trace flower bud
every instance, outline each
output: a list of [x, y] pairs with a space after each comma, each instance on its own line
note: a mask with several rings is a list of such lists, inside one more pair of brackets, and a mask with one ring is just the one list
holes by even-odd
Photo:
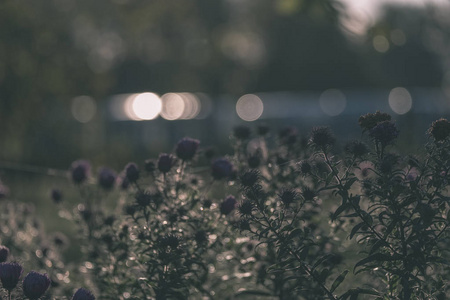
[[198, 140], [186, 137], [186, 138], [181, 139], [178, 143], [176, 147], [176, 154], [180, 159], [184, 161], [191, 160], [195, 155], [197, 151], [200, 142]]
[[0, 264], [0, 279], [2, 283], [3, 288], [10, 292], [15, 288], [22, 274], [23, 270], [22, 266], [15, 262], [9, 263], [4, 262]]
[[138, 166], [134, 163], [128, 163], [125, 168], [125, 171], [126, 177], [129, 181], [130, 182], [136, 182], [139, 178], [139, 170]]
[[31, 300], [35, 300], [43, 296], [51, 284], [51, 280], [47, 274], [43, 274], [33, 271], [27, 274], [27, 275], [23, 281], [23, 292], [25, 296]]
[[236, 207], [237, 202], [234, 196], [230, 195], [224, 199], [220, 206], [220, 212], [225, 215], [227, 215], [233, 211]]
[[116, 180], [117, 174], [112, 170], [106, 167], [102, 167], [99, 171], [99, 173], [98, 182], [101, 187], [108, 190], [112, 188], [114, 185]]
[[52, 189], [51, 193], [51, 197], [54, 202], [55, 203], [57, 204], [61, 202], [63, 197], [61, 190], [57, 189]]
[[170, 171], [173, 166], [175, 162], [175, 161], [174, 157], [170, 154], [163, 153], [159, 155], [158, 162], [157, 161], [158, 170], [163, 173], [166, 173]]
[[71, 173], [71, 176], [74, 183], [79, 184], [83, 183], [90, 175], [90, 173], [91, 167], [89, 162], [85, 160], [78, 160], [74, 162], [73, 162], [70, 169]]
[[9, 255], [9, 248], [5, 247], [7, 246], [0, 245], [0, 263], [2, 263], [6, 261]]
[[79, 288], [75, 293], [72, 298], [72, 300], [95, 300], [95, 297], [90, 291], [83, 288]]
[[212, 165], [212, 175], [215, 180], [219, 180], [225, 178], [229, 178], [233, 173], [233, 165], [227, 159], [223, 158], [218, 158], [220, 159], [215, 160]]

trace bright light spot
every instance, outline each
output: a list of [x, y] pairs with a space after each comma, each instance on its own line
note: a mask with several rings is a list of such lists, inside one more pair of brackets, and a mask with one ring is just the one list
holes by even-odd
[[143, 93], [141, 94], [137, 94], [133, 99], [131, 105], [131, 109], [134, 116], [139, 120], [150, 120], [154, 119], [158, 116], [161, 111], [162, 107], [161, 99], [157, 95], [153, 93]]
[[321, 94], [319, 98], [320, 107], [324, 113], [330, 116], [336, 116], [342, 113], [344, 110], [346, 106], [346, 98], [344, 94], [339, 90], [335, 89], [328, 89]]
[[181, 119], [191, 119], [195, 118], [199, 114], [201, 107], [200, 101], [198, 99], [194, 94], [190, 93], [183, 93], [179, 94], [182, 98], [184, 102], [184, 110]]
[[236, 107], [236, 111], [238, 115], [242, 120], [247, 121], [254, 121], [258, 119], [262, 115], [263, 111], [263, 103], [261, 99], [257, 96], [253, 94], [248, 94], [241, 97], [237, 102]]
[[399, 29], [394, 29], [390, 34], [390, 38], [393, 44], [399, 46], [401, 46], [405, 44], [406, 42], [406, 37], [403, 31]]
[[178, 94], [174, 93], [169, 93], [165, 94], [161, 97], [162, 103], [161, 117], [162, 117], [167, 120], [176, 120], [181, 118], [185, 109], [185, 102], [182, 97]]
[[392, 89], [389, 95], [389, 105], [392, 110], [396, 113], [400, 115], [402, 115], [406, 113], [411, 110], [412, 104], [412, 98], [409, 92], [405, 88], [401, 87], [397, 87], [393, 89]]
[[384, 53], [388, 51], [389, 49], [389, 42], [386, 37], [385, 37], [381, 35], [378, 35], [373, 38], [373, 46], [375, 50], [381, 53]]
[[73, 117], [78, 121], [82, 123], [86, 123], [90, 121], [95, 116], [97, 108], [96, 104], [94, 99], [88, 96], [81, 96], [74, 98], [72, 101], [71, 109]]

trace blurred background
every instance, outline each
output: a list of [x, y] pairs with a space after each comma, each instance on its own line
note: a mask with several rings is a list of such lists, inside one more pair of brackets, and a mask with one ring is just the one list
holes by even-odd
[[288, 125], [297, 127], [305, 137], [313, 125], [329, 125], [343, 141], [361, 135], [356, 121], [360, 114], [381, 110], [392, 114], [401, 129], [401, 137], [409, 146], [426, 140], [425, 132], [432, 121], [450, 114], [450, 2], [446, 0], [371, 1], [359, 0], [188, 0], [147, 1], [143, 0], [50, 0], [46, 1], [2, 0], [0, 7], [0, 176], [5, 181], [25, 172], [39, 173], [43, 167], [66, 170], [73, 160], [87, 157], [95, 166], [109, 165], [119, 171], [130, 160], [139, 162], [172, 150], [175, 142], [185, 136], [201, 139], [202, 146], [218, 145], [219, 151], [226, 153], [230, 131], [235, 125], [244, 124], [253, 127], [261, 123], [268, 124], [275, 132]]

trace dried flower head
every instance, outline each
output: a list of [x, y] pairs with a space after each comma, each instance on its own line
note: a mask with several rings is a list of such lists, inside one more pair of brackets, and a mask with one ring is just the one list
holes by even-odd
[[303, 198], [307, 201], [312, 201], [316, 195], [316, 192], [313, 190], [307, 187], [305, 187], [304, 189], [303, 187], [302, 194]]
[[311, 174], [312, 170], [312, 166], [310, 162], [306, 160], [303, 160], [297, 163], [298, 167], [298, 169], [302, 175], [306, 175]]
[[389, 114], [385, 113], [381, 113], [380, 111], [376, 111], [375, 113], [369, 113], [360, 117], [358, 121], [360, 126], [364, 131], [366, 130], [370, 130], [375, 127], [378, 123], [391, 120], [391, 116]]
[[161, 153], [158, 159], [157, 166], [159, 171], [163, 173], [165, 173], [169, 172], [174, 165], [175, 163], [175, 159], [173, 155], [165, 153]]
[[233, 167], [232, 163], [228, 160], [224, 158], [220, 158], [215, 160], [212, 164], [212, 175], [215, 180], [218, 180], [231, 177], [233, 174]]
[[33, 271], [27, 274], [27, 275], [23, 281], [23, 292], [25, 296], [31, 300], [36, 300], [41, 297], [42, 297], [49, 287], [51, 283], [51, 281], [48, 275], [40, 273]]
[[107, 190], [113, 188], [116, 181], [117, 176], [116, 172], [111, 169], [106, 167], [103, 167], [99, 169], [98, 178], [98, 184], [103, 188]]
[[298, 194], [295, 189], [283, 189], [278, 195], [281, 201], [287, 206], [298, 199]]
[[177, 236], [172, 234], [168, 234], [159, 238], [159, 245], [161, 249], [166, 251], [170, 249], [173, 250], [177, 249], [180, 245], [181, 241], [180, 237]]
[[90, 291], [83, 288], [79, 288], [74, 294], [72, 298], [72, 300], [95, 300], [95, 297]]
[[186, 161], [191, 160], [195, 155], [199, 146], [200, 142], [199, 140], [194, 139], [187, 137], [182, 139], [177, 143], [176, 150], [176, 154], [181, 160]]
[[428, 132], [437, 142], [445, 140], [450, 134], [450, 122], [446, 119], [442, 118], [438, 120], [432, 123], [432, 124], [428, 131]]
[[140, 172], [138, 167], [136, 163], [131, 162], [126, 165], [124, 171], [125, 169], [125, 175], [129, 182], [136, 182], [139, 178], [139, 174]]
[[241, 215], [245, 216], [249, 216], [252, 214], [254, 207], [252, 202], [248, 200], [245, 200], [239, 205], [238, 209]]
[[77, 160], [72, 163], [70, 169], [71, 177], [74, 183], [79, 184], [83, 183], [90, 175], [90, 173], [91, 167], [89, 162], [85, 160]]
[[245, 140], [249, 138], [251, 134], [251, 131], [249, 127], [244, 125], [240, 125], [233, 128], [233, 134], [235, 138], [241, 140]]
[[382, 121], [384, 122], [379, 122], [376, 126], [371, 129], [370, 130], [369, 134], [375, 141], [379, 142], [384, 146], [385, 146], [392, 142], [398, 136], [399, 132], [395, 124], [395, 123], [388, 121]]
[[0, 263], [1, 263], [5, 262], [8, 258], [10, 251], [8, 247], [1, 245], [0, 246]]
[[227, 215], [231, 213], [236, 207], [237, 202], [234, 196], [230, 195], [228, 195], [220, 205], [220, 211], [223, 215]]
[[333, 145], [335, 142], [335, 138], [332, 133], [329, 127], [319, 126], [321, 127], [314, 127], [312, 130], [310, 138], [310, 142], [314, 145], [320, 148], [324, 148]]
[[350, 154], [356, 158], [360, 158], [369, 153], [369, 149], [367, 145], [363, 142], [358, 140], [356, 140], [349, 142], [345, 147], [345, 151]]
[[15, 288], [21, 276], [23, 271], [23, 267], [19, 264], [15, 262], [10, 263], [4, 262], [0, 264], [0, 279], [2, 283], [3, 288], [10, 292]]
[[241, 175], [240, 178], [240, 179], [242, 186], [246, 187], [250, 187], [256, 184], [259, 180], [260, 174], [259, 170], [255, 169], [251, 169], [253, 170], [248, 170]]

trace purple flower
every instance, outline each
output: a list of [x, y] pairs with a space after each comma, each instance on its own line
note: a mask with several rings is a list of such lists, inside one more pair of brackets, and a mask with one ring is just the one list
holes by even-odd
[[233, 173], [233, 166], [231, 162], [224, 158], [219, 158], [214, 161], [212, 165], [212, 175], [214, 179], [219, 180], [225, 178], [229, 178]]
[[139, 178], [139, 170], [138, 166], [134, 163], [128, 163], [125, 168], [125, 170], [126, 178], [131, 182], [136, 182]]
[[176, 154], [180, 159], [184, 161], [191, 160], [195, 155], [197, 151], [198, 147], [200, 143], [198, 140], [186, 137], [186, 138], [181, 139], [178, 143], [176, 147]]
[[230, 195], [228, 195], [220, 205], [220, 212], [225, 215], [227, 215], [233, 211], [236, 208], [237, 202], [234, 196]]
[[35, 300], [43, 296], [51, 284], [51, 280], [47, 274], [42, 274], [34, 271], [30, 271], [27, 275], [23, 281], [23, 292], [25, 296], [31, 300]]
[[105, 189], [110, 189], [114, 186], [117, 176], [117, 175], [114, 171], [109, 168], [105, 167], [103, 167], [99, 169], [98, 182], [101, 187]]
[[72, 179], [76, 184], [80, 184], [84, 182], [90, 175], [90, 173], [91, 167], [89, 162], [85, 160], [78, 160], [74, 162], [73, 162], [70, 169]]
[[95, 297], [90, 291], [83, 288], [79, 288], [75, 293], [72, 298], [72, 300], [95, 300]]
[[175, 161], [174, 157], [171, 154], [161, 153], [158, 159], [157, 166], [159, 171], [163, 173], [166, 173], [170, 171], [173, 166], [175, 162]]
[[0, 245], [0, 263], [2, 263], [6, 261], [9, 255], [9, 248], [5, 247], [7, 246]]
[[57, 189], [52, 189], [51, 193], [51, 197], [54, 202], [55, 203], [57, 204], [61, 202], [63, 197], [61, 190]]
[[0, 279], [2, 283], [4, 289], [5, 289], [10, 292], [15, 288], [22, 274], [23, 270], [22, 266], [15, 262], [9, 263], [4, 262], [0, 264]]
[[384, 146], [386, 146], [398, 136], [399, 132], [395, 124], [389, 121], [384, 121], [379, 123], [374, 127], [370, 130], [369, 134], [375, 141], [379, 142]]

